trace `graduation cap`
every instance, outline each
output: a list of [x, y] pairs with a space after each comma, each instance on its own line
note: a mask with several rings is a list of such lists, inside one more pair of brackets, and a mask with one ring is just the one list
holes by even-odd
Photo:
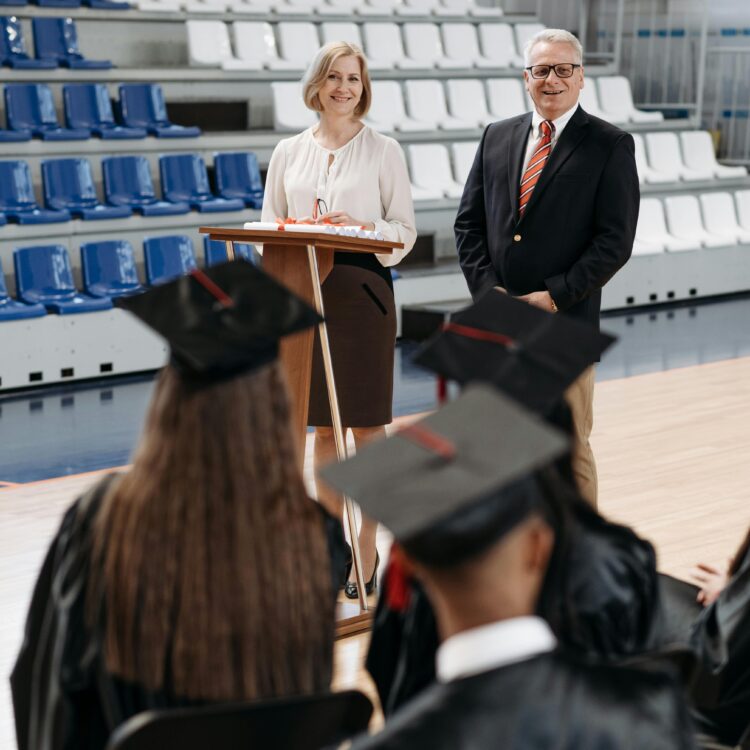
[[346, 461], [324, 467], [319, 473], [324, 480], [359, 503], [366, 514], [383, 523], [410, 554], [428, 564], [449, 565], [480, 552], [543, 504], [542, 489], [529, 475], [568, 450], [568, 438], [490, 386], [483, 384], [474, 384], [465, 389], [461, 396], [426, 418], [399, 431], [387, 439], [373, 442]]
[[116, 304], [134, 314], [168, 341], [171, 351], [171, 362], [186, 380], [212, 382], [231, 377], [266, 364], [277, 357], [279, 338], [320, 323], [321, 318], [311, 307], [262, 270], [242, 258], [202, 270], [197, 268], [187, 275], [138, 295], [116, 299]]
[[412, 361], [462, 385], [476, 381], [491, 383], [532, 410], [544, 414], [560, 399], [568, 386], [614, 342], [616, 338], [563, 315], [549, 313], [494, 289], [489, 289], [473, 305], [452, 315], [449, 321], [418, 350]]

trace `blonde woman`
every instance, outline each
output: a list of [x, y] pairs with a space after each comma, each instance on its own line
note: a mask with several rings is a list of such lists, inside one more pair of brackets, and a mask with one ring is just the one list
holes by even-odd
[[[351, 428], [356, 447], [385, 434], [385, 427], [392, 419], [393, 366], [396, 329], [395, 303], [389, 267], [399, 262], [412, 247], [417, 236], [409, 179], [403, 152], [396, 141], [377, 132], [363, 123], [373, 95], [366, 60], [358, 46], [343, 42], [332, 42], [320, 49], [302, 80], [305, 105], [319, 114], [319, 122], [298, 135], [281, 141], [273, 152], [268, 171], [262, 215], [263, 221], [289, 217], [360, 226], [379, 231], [386, 239], [404, 244], [404, 249], [385, 256], [336, 252], [333, 269], [323, 284], [323, 296], [343, 426]], [[315, 463], [317, 467], [335, 459], [335, 443], [318, 337], [314, 347], [308, 424], [315, 427]], [[377, 524], [364, 518], [359, 534], [367, 593], [374, 591], [378, 561], [375, 544]], [[318, 496], [333, 513], [341, 514], [341, 500], [319, 485]], [[357, 585], [350, 579], [344, 588], [348, 598], [357, 598]]]

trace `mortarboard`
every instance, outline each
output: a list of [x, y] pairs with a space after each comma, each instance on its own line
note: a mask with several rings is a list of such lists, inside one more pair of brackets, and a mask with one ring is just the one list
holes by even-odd
[[473, 305], [452, 315], [449, 321], [418, 350], [413, 360], [416, 364], [463, 385], [475, 381], [491, 383], [532, 410], [545, 414], [561, 397], [567, 387], [615, 341], [615, 337], [600, 332], [593, 327], [559, 314], [552, 314], [490, 288]]
[[467, 387], [460, 397], [431, 415], [383, 440], [372, 442], [349, 460], [322, 468], [320, 475], [326, 482], [354, 499], [366, 513], [386, 526], [409, 553], [426, 563], [438, 565], [455, 564], [459, 559], [478, 552], [505, 533], [542, 504], [541, 489], [529, 478], [532, 473], [568, 450], [568, 440], [564, 435], [490, 386], [476, 383]]
[[281, 337], [310, 327], [320, 322], [321, 318], [311, 307], [262, 270], [241, 258], [203, 270], [197, 269], [187, 275], [138, 295], [117, 299], [116, 305], [130, 311], [167, 340], [171, 350], [171, 362], [186, 380], [211, 382], [234, 376], [274, 360], [278, 353], [278, 342]]

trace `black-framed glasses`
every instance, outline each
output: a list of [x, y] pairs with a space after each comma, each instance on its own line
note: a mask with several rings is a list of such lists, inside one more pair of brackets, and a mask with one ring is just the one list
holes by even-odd
[[576, 68], [583, 67], [579, 64], [561, 63], [553, 65], [538, 65], [527, 67], [526, 69], [534, 79], [546, 79], [552, 70], [558, 78], [568, 78], [572, 76]]
[[324, 199], [320, 198], [316, 198], [314, 203], [313, 218], [315, 219], [328, 213], [328, 208], [326, 203]]

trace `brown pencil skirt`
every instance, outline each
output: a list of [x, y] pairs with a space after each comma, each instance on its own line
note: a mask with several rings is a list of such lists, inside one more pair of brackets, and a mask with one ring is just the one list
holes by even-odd
[[[322, 286], [324, 308], [342, 423], [345, 427], [371, 427], [389, 424], [392, 419], [393, 373], [396, 332], [396, 313], [393, 293], [387, 282], [376, 272], [354, 265], [336, 264]], [[316, 328], [313, 355], [310, 398], [308, 412], [308, 424], [314, 426], [331, 426], [332, 422], [319, 337]]]

